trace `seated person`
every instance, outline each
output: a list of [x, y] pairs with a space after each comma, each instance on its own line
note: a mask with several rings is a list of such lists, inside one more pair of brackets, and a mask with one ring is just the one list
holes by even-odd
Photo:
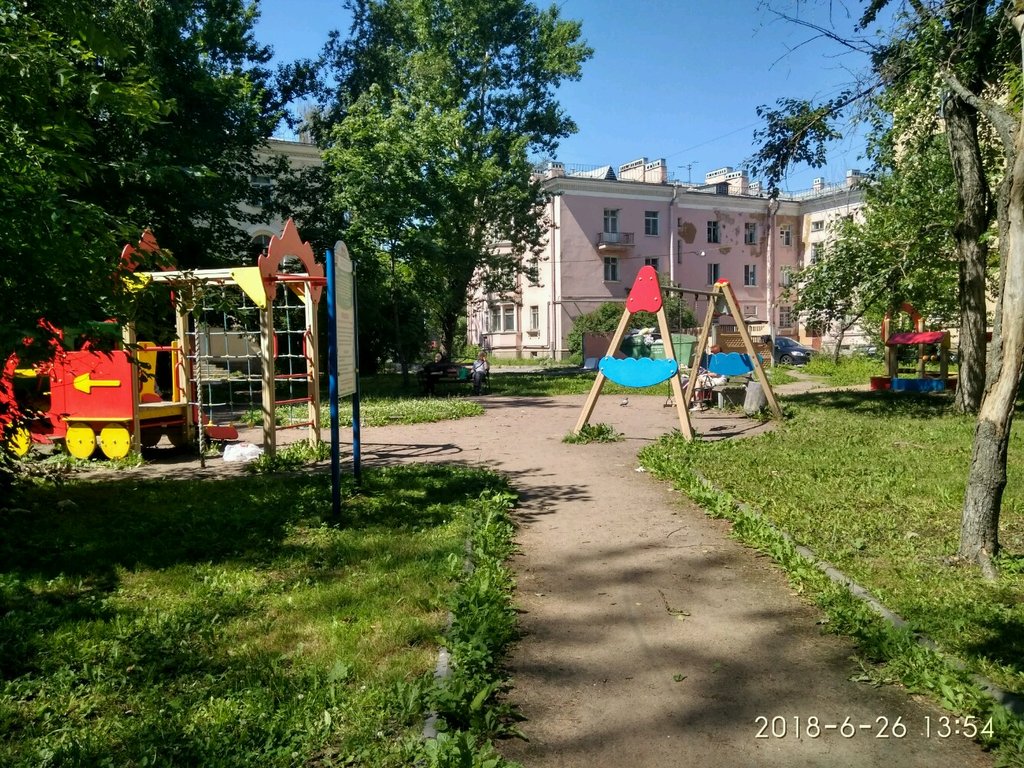
[[473, 383], [473, 393], [478, 396], [481, 392], [482, 384], [486, 380], [489, 373], [489, 363], [487, 359], [487, 353], [481, 350], [477, 359], [473, 362], [471, 374]]
[[448, 366], [443, 360], [441, 353], [439, 352], [434, 354], [433, 361], [423, 366], [422, 375], [423, 386], [426, 393], [431, 395], [434, 394], [435, 383], [445, 372]]

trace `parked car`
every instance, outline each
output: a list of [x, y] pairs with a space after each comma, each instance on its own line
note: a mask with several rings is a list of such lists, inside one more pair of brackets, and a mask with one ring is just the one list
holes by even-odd
[[776, 336], [773, 355], [776, 363], [787, 365], [801, 365], [806, 364], [814, 353], [814, 350], [801, 344], [797, 341], [789, 337], [781, 336]]

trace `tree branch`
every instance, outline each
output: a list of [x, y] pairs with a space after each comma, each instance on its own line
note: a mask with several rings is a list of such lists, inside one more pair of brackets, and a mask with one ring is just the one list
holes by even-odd
[[988, 118], [999, 135], [1004, 147], [1008, 151], [1012, 150], [1014, 140], [1013, 138], [1016, 127], [1016, 122], [1010, 114], [996, 103], [978, 96], [962, 84], [955, 74], [948, 71], [940, 72], [940, 77], [950, 88], [957, 95], [970, 105], [977, 109]]

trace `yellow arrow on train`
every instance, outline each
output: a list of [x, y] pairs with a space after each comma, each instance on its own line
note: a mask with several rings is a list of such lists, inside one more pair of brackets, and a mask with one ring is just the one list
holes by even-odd
[[118, 387], [122, 384], [120, 380], [91, 380], [89, 371], [75, 377], [73, 381], [73, 387], [78, 390], [90, 395], [92, 387]]

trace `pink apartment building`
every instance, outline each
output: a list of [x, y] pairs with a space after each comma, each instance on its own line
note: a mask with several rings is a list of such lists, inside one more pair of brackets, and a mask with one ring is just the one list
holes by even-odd
[[[495, 356], [564, 358], [567, 354], [566, 339], [575, 318], [609, 301], [623, 302], [641, 266], [652, 265], [675, 286], [705, 290], [722, 277], [732, 282], [746, 321], [755, 329], [773, 315], [777, 331], [820, 347], [822, 339], [803, 329], [780, 292], [790, 283], [789, 273], [813, 259], [817, 245], [829, 235], [828, 223], [836, 217], [853, 215], [863, 204], [855, 170], [848, 173], [846, 184], [829, 186], [819, 179], [812, 190], [773, 203], [744, 173], [728, 167], [709, 172], [702, 185], [669, 181], [665, 160], [649, 162], [645, 158], [614, 168], [608, 166], [583, 172], [568, 172], [560, 163], [548, 163], [544, 184], [551, 196], [546, 211], [550, 234], [540, 257], [537, 283], [522, 278], [515, 291], [504, 295], [478, 295], [469, 303], [468, 342], [489, 347]], [[707, 305], [697, 303], [695, 310], [701, 319]]]

